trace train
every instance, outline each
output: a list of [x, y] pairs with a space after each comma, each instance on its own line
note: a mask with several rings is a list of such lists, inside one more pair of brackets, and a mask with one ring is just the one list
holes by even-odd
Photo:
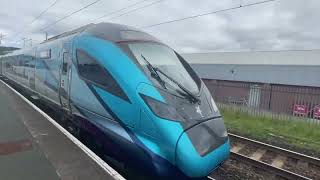
[[19, 87], [31, 97], [53, 109], [63, 117], [62, 122], [75, 136], [87, 138], [109, 158], [144, 175], [150, 179], [200, 179], [206, 177], [224, 163], [229, 158], [230, 144], [223, 118], [208, 88], [182, 56], [174, 50], [153, 36], [136, 28], [124, 25], [111, 23], [98, 23], [84, 26], [61, 34], [51, 38], [33, 47], [17, 50], [0, 57], [0, 75], [15, 85]]

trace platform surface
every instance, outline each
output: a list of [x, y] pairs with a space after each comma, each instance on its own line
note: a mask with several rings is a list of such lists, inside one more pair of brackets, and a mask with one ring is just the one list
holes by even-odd
[[99, 179], [110, 180], [114, 178], [109, 174], [76, 145], [52, 124], [42, 115], [28, 104], [4, 84], [0, 81], [0, 179], [11, 180], [20, 180], [24, 179], [31, 180], [56, 180], [60, 179], [73, 180], [92, 180]]

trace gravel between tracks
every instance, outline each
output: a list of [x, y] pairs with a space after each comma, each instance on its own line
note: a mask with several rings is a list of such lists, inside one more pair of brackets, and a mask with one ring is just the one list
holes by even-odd
[[260, 169], [255, 168], [251, 166], [233, 159], [229, 159], [227, 162], [211, 175], [214, 179], [219, 180], [269, 180], [285, 180], [278, 177], [274, 177], [270, 176], [270, 174]]
[[255, 147], [248, 144], [243, 143], [241, 144], [245, 144], [245, 147], [241, 149], [238, 153], [240, 153], [241, 154], [249, 157], [255, 152], [256, 148]]
[[294, 172], [313, 179], [316, 180], [320, 180], [320, 167], [317, 167], [313, 165], [309, 165], [309, 166], [305, 163], [301, 163], [299, 164], [297, 159], [292, 158], [288, 157], [286, 161], [283, 167], [283, 168], [292, 172]]
[[271, 164], [273, 160], [276, 156], [276, 153], [269, 151], [268, 151], [262, 156], [261, 161], [266, 163]]

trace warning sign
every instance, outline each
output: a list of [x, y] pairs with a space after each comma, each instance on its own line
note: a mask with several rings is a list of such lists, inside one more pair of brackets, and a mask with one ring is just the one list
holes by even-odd
[[293, 111], [294, 115], [307, 115], [308, 113], [308, 109], [307, 105], [295, 104], [294, 105]]
[[314, 111], [313, 116], [314, 114], [314, 118], [320, 118], [320, 105], [314, 107]]

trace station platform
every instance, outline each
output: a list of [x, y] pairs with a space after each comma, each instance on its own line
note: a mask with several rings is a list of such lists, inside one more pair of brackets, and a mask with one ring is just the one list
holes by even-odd
[[122, 180], [123, 178], [115, 171], [84, 146], [67, 132], [58, 127], [59, 125], [52, 123], [46, 115], [25, 99], [19, 94], [0, 80], [0, 179], [11, 180], [19, 180], [23, 179], [32, 180], [56, 180], [60, 179], [71, 180], [109, 180], [113, 179]]

